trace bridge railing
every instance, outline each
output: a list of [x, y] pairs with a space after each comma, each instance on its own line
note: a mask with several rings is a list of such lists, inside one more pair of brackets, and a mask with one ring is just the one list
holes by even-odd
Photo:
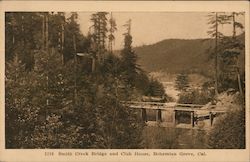
[[206, 109], [212, 109], [216, 107], [216, 105], [209, 105], [193, 104], [184, 104], [173, 102], [166, 103], [154, 102], [150, 102], [132, 101], [122, 101], [121, 103], [125, 105], [126, 106], [133, 108], [137, 108], [152, 109], [162, 109], [164, 110], [169, 109], [173, 109], [187, 111], [191, 111], [200, 109], [204, 107], [205, 105]]
[[170, 107], [192, 107], [196, 108], [205, 106], [206, 105], [192, 104], [182, 104], [174, 102], [163, 103], [157, 102], [149, 102], [133, 101], [122, 101], [121, 103], [125, 105], [142, 105], [140, 106], [145, 105], [159, 106]]

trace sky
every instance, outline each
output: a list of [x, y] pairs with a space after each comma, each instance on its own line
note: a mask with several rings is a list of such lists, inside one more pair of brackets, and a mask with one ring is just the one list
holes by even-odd
[[[208, 17], [206, 16], [210, 13], [204, 12], [113, 12], [112, 14], [114, 19], [116, 20], [117, 28], [118, 29], [115, 34], [115, 42], [114, 49], [121, 49], [123, 46], [123, 34], [126, 31], [123, 25], [130, 19], [132, 20], [131, 33], [133, 40], [133, 46], [135, 47], [137, 46], [153, 44], [162, 40], [167, 39], [172, 39], [176, 38], [181, 39], [190, 39], [205, 38], [209, 38], [207, 32], [209, 29], [209, 25], [207, 25]], [[80, 28], [83, 34], [87, 34], [91, 25], [90, 17], [92, 13], [88, 12], [79, 12], [78, 23], [80, 24]], [[225, 25], [219, 28], [227, 35], [231, 35], [232, 31], [232, 25]], [[240, 22], [244, 22], [244, 18], [245, 17], [241, 16], [237, 18]]]

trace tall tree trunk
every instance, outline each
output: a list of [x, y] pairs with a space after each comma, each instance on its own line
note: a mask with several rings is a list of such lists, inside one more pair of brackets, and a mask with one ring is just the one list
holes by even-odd
[[[112, 18], [113, 20], [112, 11], [110, 14], [111, 19], [110, 17], [111, 21], [111, 22], [110, 26], [111, 24], [110, 28], [112, 29], [110, 29], [111, 33], [110, 33], [112, 37], [113, 33], [113, 29]], [[111, 55], [113, 52], [112, 45], [112, 41], [114, 40], [110, 39], [109, 42], [110, 40], [109, 45], [111, 47], [109, 47]]]
[[[237, 55], [237, 60], [236, 64], [237, 70], [237, 75], [236, 73], [237, 77], [239, 91], [241, 96], [243, 97], [243, 92], [241, 84], [240, 74], [239, 65], [239, 58]], [[236, 41], [236, 25], [235, 16], [235, 12], [232, 13], [233, 25], [233, 40]]]
[[218, 93], [218, 49], [217, 51], [218, 45], [218, 14], [217, 11], [215, 16], [216, 16], [215, 22], [216, 28], [215, 43], [215, 56], [216, 54], [215, 59], [215, 93], [217, 97]]
[[43, 17], [42, 22], [42, 49], [45, 50], [45, 15], [43, 12], [42, 17]]
[[64, 56], [63, 52], [64, 48], [64, 21], [61, 25], [61, 59], [63, 65], [64, 63]]
[[48, 29], [49, 31], [48, 26], [48, 18], [49, 14], [46, 14], [45, 19], [45, 46], [46, 50], [48, 50], [49, 42], [48, 44], [49, 41], [48, 35], [49, 37]]
[[[48, 114], [49, 102], [49, 74], [48, 70], [49, 71], [48, 67], [49, 61], [49, 50], [48, 46], [49, 48], [48, 41], [49, 41], [48, 38], [49, 33], [48, 32], [48, 19], [49, 15], [47, 12], [45, 15], [45, 49], [47, 57], [47, 58], [46, 62], [47, 61], [46, 65], [47, 63], [46, 70], [46, 96], [47, 94], [46, 99], [45, 114], [45, 131], [47, 131], [47, 118]], [[47, 138], [48, 138], [48, 136], [44, 136]], [[46, 146], [45, 147], [46, 149]]]
[[[49, 89], [48, 91], [49, 83], [49, 79], [48, 68], [49, 54], [49, 50], [48, 46], [49, 48], [48, 41], [49, 43], [48, 36], [48, 16], [50, 15], [46, 14], [45, 15], [45, 48], [47, 55], [47, 66], [46, 73], [47, 71], [46, 78], [46, 84], [47, 94], [48, 95], [49, 91], [48, 93]], [[48, 96], [47, 97], [46, 102], [47, 107], [49, 105], [49, 101]]]
[[14, 47], [15, 41], [15, 35], [14, 32], [15, 34], [14, 29], [14, 25], [12, 23], [12, 44]]
[[232, 13], [233, 23], [233, 39], [235, 39], [236, 35], [236, 30], [235, 17], [235, 12]]
[[77, 55], [76, 50], [76, 38], [74, 33], [73, 37], [73, 41], [74, 53], [74, 107], [76, 105], [77, 95], [77, 58], [75, 57], [77, 57], [76, 53]]

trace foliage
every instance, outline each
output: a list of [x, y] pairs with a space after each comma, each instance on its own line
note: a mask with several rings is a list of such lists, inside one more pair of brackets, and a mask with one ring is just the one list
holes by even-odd
[[[103, 66], [101, 67], [103, 76], [101, 75], [105, 81], [105, 82], [98, 84], [102, 86], [101, 90], [102, 89], [97, 102], [99, 125], [101, 133], [103, 136], [104, 148], [138, 148], [141, 140], [140, 137], [141, 130], [143, 126], [143, 123], [139, 116], [138, 112], [134, 112], [133, 110], [130, 110], [122, 105], [119, 101], [126, 101], [132, 96], [134, 92], [129, 89], [125, 88], [127, 83], [123, 79], [122, 75], [122, 70], [120, 65], [121, 61], [119, 58], [111, 54], [104, 60]], [[126, 123], [123, 122], [126, 121]]]
[[[104, 59], [105, 54], [107, 50], [106, 49], [106, 41], [108, 29], [107, 28], [107, 12], [98, 12], [91, 15], [91, 21], [93, 22], [93, 26], [92, 27], [94, 31], [92, 35], [93, 41], [95, 48], [94, 46], [96, 56], [95, 56], [99, 62], [102, 62]], [[112, 30], [111, 32], [113, 32]]]
[[150, 80], [147, 73], [143, 71], [139, 71], [136, 78], [135, 82], [135, 86], [137, 90], [140, 94], [146, 95], [148, 90], [148, 85], [150, 84]]
[[145, 95], [150, 96], [152, 96], [161, 97], [165, 95], [165, 91], [163, 85], [157, 80], [153, 78], [152, 77], [149, 81], [149, 83], [148, 83]]
[[104, 144], [104, 148], [139, 148], [140, 139], [140, 135], [143, 124], [143, 122], [139, 118], [139, 114], [136, 113], [121, 105], [114, 96], [109, 94], [109, 95], [110, 96], [101, 98], [98, 103], [98, 110], [99, 127], [103, 138]]
[[30, 130], [33, 130], [37, 123], [38, 117], [38, 113], [40, 110], [40, 108], [33, 104], [30, 99], [33, 96], [34, 92], [30, 86], [33, 82], [26, 79], [31, 75], [25, 70], [25, 65], [20, 62], [16, 55], [13, 61], [6, 63], [6, 73], [5, 80], [6, 78], [5, 91], [6, 99], [5, 103], [6, 109], [5, 108], [6, 117], [5, 119], [6, 123], [6, 146], [9, 148], [18, 148], [22, 147], [24, 143], [28, 141], [27, 139], [30, 135]]
[[[61, 122], [60, 120], [60, 116], [54, 114], [50, 114], [52, 115], [49, 115], [44, 123], [35, 126], [34, 132], [32, 132], [31, 137], [26, 145], [23, 145], [28, 148], [74, 148], [74, 146], [77, 142], [76, 138], [80, 135], [79, 134], [78, 130], [73, 126], [64, 128], [62, 120]], [[72, 136], [69, 139], [68, 135]]]
[[220, 120], [216, 122], [210, 134], [209, 135], [209, 144], [211, 148], [228, 149], [241, 149], [245, 148], [245, 112], [243, 109], [231, 111], [224, 115]]
[[[77, 22], [77, 17], [78, 17], [77, 13], [72, 12], [70, 16], [66, 21], [64, 25], [64, 32], [63, 30], [65, 37], [64, 43], [63, 45], [64, 47], [62, 52], [64, 57], [64, 62], [66, 62], [74, 58], [75, 52], [79, 52], [80, 53], [88, 52], [88, 50], [90, 47], [90, 38], [83, 35], [80, 30], [80, 26]], [[76, 51], [75, 51], [74, 46], [74, 38], [75, 36]]]
[[[242, 93], [242, 86], [239, 80], [240, 76], [239, 57], [242, 52], [241, 50], [244, 49], [244, 43], [236, 37], [236, 30], [240, 28], [241, 32], [244, 28], [241, 23], [236, 21], [237, 16], [244, 13], [234, 13], [236, 12], [228, 13], [220, 13], [216, 12], [209, 15], [209, 19], [208, 24], [212, 25], [211, 26], [211, 30], [207, 33], [211, 35], [211, 37], [215, 39], [215, 45], [211, 53], [211, 57], [215, 59], [215, 89], [217, 93], [225, 91], [229, 88], [233, 88], [238, 90]], [[225, 25], [223, 24], [231, 24], [233, 28], [232, 32], [232, 36], [226, 36], [219, 30], [219, 26]]]
[[178, 129], [176, 132], [176, 130], [172, 128], [156, 127], [146, 127], [143, 131], [144, 147], [148, 149], [173, 149], [178, 143], [178, 135], [179, 137]]
[[243, 30], [244, 28], [242, 24], [236, 21], [236, 19], [237, 15], [241, 15], [243, 13], [237, 13], [233, 12], [232, 14], [228, 15], [223, 15], [226, 16], [229, 22], [227, 23], [232, 24], [233, 28], [233, 33], [232, 37], [223, 37], [221, 43], [220, 48], [219, 50], [221, 59], [221, 63], [220, 67], [221, 71], [219, 78], [220, 82], [220, 87], [219, 87], [221, 91], [225, 91], [229, 88], [232, 88], [239, 91], [243, 90], [239, 88], [241, 83], [241, 87], [244, 86], [238, 79], [241, 78], [242, 73], [240, 70], [239, 59], [240, 55], [244, 54], [244, 42], [240, 40], [240, 39], [236, 37], [236, 30], [238, 29]]
[[121, 50], [121, 55], [122, 67], [123, 71], [122, 74], [123, 78], [129, 86], [130, 87], [135, 87], [135, 82], [138, 70], [139, 69], [137, 63], [137, 56], [135, 52], [133, 51], [132, 46], [132, 37], [130, 33], [131, 23], [131, 21], [129, 21], [128, 24], [124, 24], [128, 26], [128, 30], [124, 35], [124, 47], [122, 51]]
[[[76, 13], [71, 13], [70, 17], [66, 20], [65, 14], [61, 12], [56, 13], [40, 12], [29, 12], [25, 13], [19, 12], [11, 12], [5, 14], [6, 20], [5, 26], [6, 44], [6, 59], [7, 61], [11, 60], [16, 53], [19, 54], [19, 58], [25, 65], [26, 69], [30, 70], [33, 68], [35, 60], [34, 59], [35, 51], [43, 49], [45, 45], [46, 40], [45, 36], [45, 32], [48, 32], [48, 37], [49, 47], [52, 48], [60, 49], [63, 54], [64, 61], [68, 61], [69, 59], [73, 58], [73, 35], [77, 36], [76, 37], [76, 47], [78, 51], [85, 52], [89, 46], [89, 42], [88, 38], [83, 36], [80, 31], [79, 25], [76, 21], [77, 15]], [[45, 30], [46, 23], [45, 21], [45, 17], [49, 18], [48, 19], [48, 31]]]
[[110, 52], [112, 53], [113, 51], [113, 44], [115, 40], [114, 32], [117, 30], [117, 25], [115, 20], [112, 15], [112, 11], [110, 16], [112, 17], [109, 19], [110, 28], [109, 31], [110, 34], [108, 36], [109, 43], [109, 47], [108, 47]]
[[184, 73], [181, 73], [177, 75], [175, 82], [175, 88], [180, 91], [182, 92], [186, 92], [189, 87], [188, 75]]
[[33, 54], [33, 50], [40, 48], [39, 40], [36, 38], [41, 37], [41, 33], [36, 31], [41, 31], [41, 23], [40, 23], [42, 19], [40, 15], [40, 13], [30, 13], [12, 12], [10, 13], [6, 13], [5, 15], [6, 21], [5, 25], [6, 45], [6, 60], [8, 60], [13, 59], [16, 54], [19, 54], [18, 58], [22, 61], [25, 66], [25, 68], [30, 70], [32, 67], [34, 63]]
[[214, 93], [212, 89], [208, 90], [210, 89], [191, 89], [185, 92], [180, 93], [178, 101], [178, 103], [189, 104], [206, 104], [214, 99]]

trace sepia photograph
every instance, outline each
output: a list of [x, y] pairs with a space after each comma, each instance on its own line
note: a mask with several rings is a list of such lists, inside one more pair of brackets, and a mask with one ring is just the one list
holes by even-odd
[[[55, 149], [60, 151], [58, 155], [70, 156], [71, 152], [61, 152], [60, 150], [85, 150], [92, 149], [91, 155], [105, 156], [106, 153], [101, 151], [118, 149], [127, 151], [120, 154], [130, 156], [129, 150], [136, 150], [132, 155], [148, 157], [175, 154], [174, 150], [233, 150], [237, 149], [245, 151], [250, 146], [247, 142], [247, 111], [246, 93], [248, 94], [246, 86], [247, 64], [246, 42], [249, 27], [246, 23], [248, 12], [236, 10], [188, 11], [112, 11], [108, 10], [90, 11], [80, 10], [60, 11], [56, 10], [4, 11], [4, 115], [4, 149], [11, 151], [33, 149], [38, 150]], [[196, 156], [192, 153], [180, 152], [181, 156]], [[158, 149], [150, 154], [140, 150]], [[199, 152], [197, 156], [206, 156], [206, 152]], [[47, 155], [53, 156], [54, 152], [47, 152]], [[169, 150], [168, 154], [159, 150]]]
[[245, 148], [245, 92], [244, 13], [233, 12], [225, 13], [220, 12], [198, 13], [160, 12], [156, 13], [124, 12], [52, 12], [5, 12], [6, 51], [5, 56], [6, 67], [5, 76], [6, 148], [123, 148], [176, 149], [183, 148]]

